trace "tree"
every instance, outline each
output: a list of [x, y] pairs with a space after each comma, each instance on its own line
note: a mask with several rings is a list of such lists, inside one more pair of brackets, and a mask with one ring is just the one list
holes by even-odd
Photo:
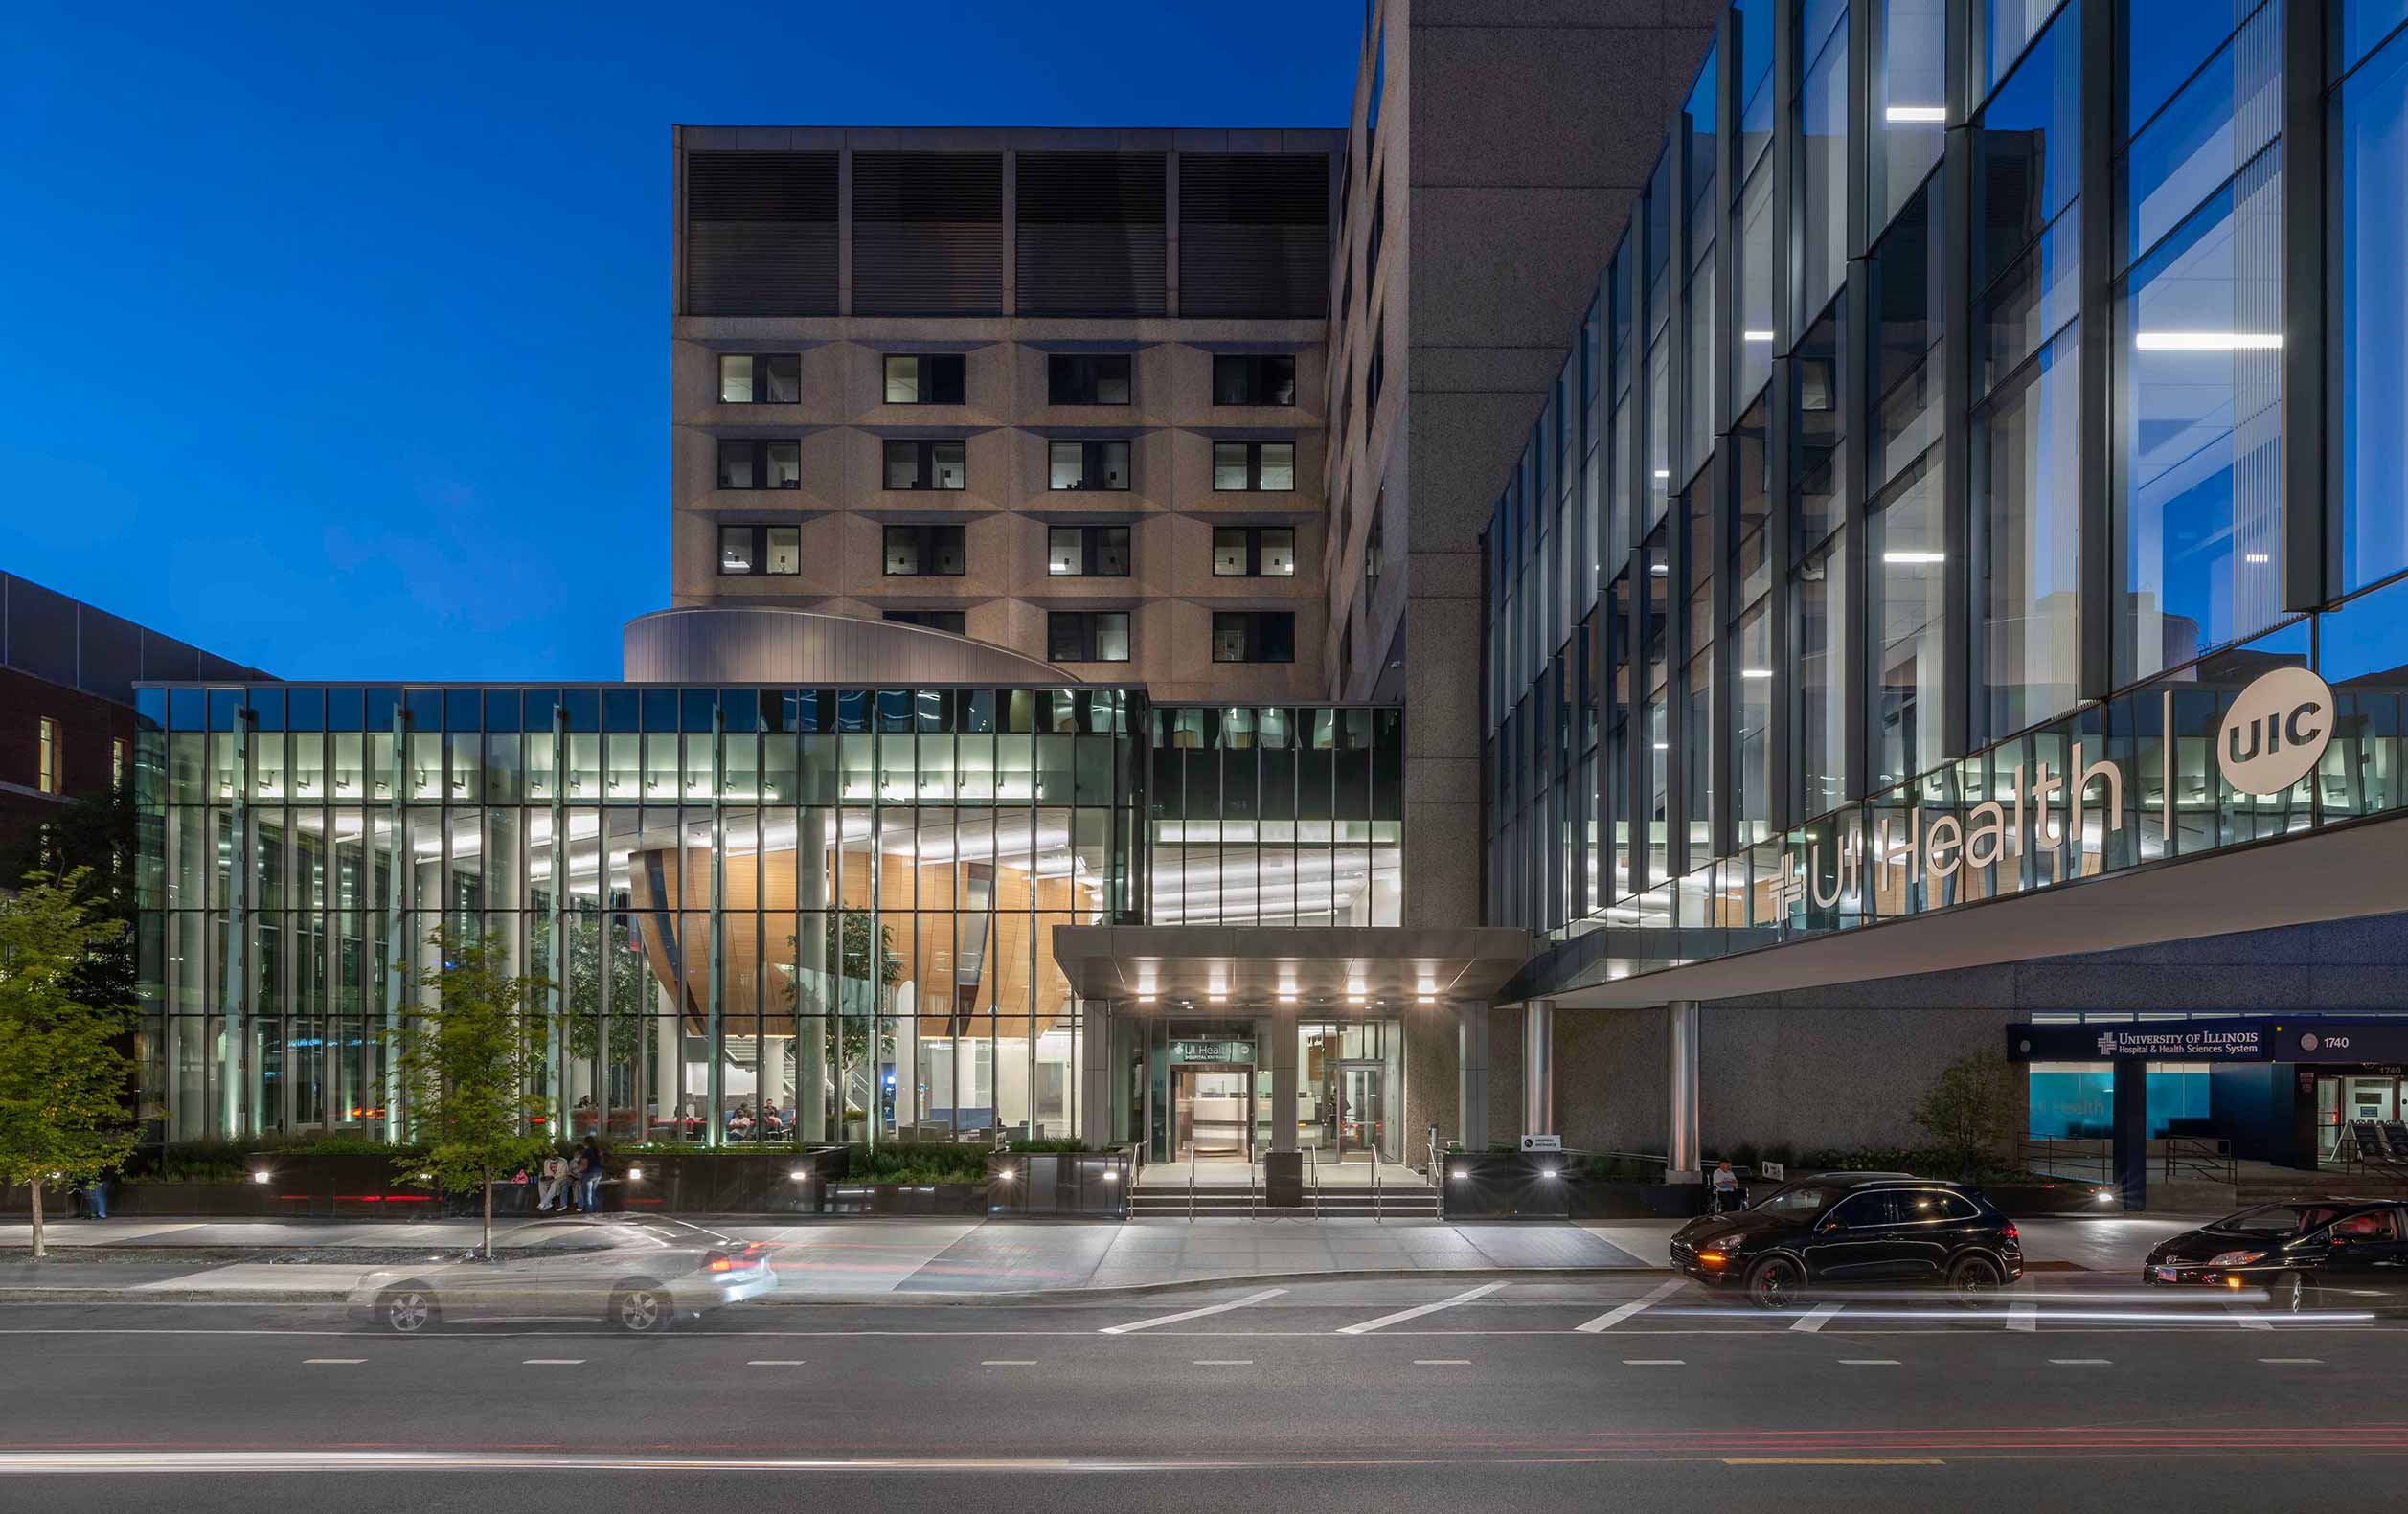
[[131, 1008], [129, 1001], [94, 993], [90, 960], [118, 947], [125, 927], [88, 894], [89, 870], [79, 869], [60, 879], [34, 872], [19, 893], [0, 901], [0, 1181], [28, 1185], [32, 1202], [32, 1256], [45, 1257], [43, 1194], [45, 1183], [77, 1184], [121, 1167], [135, 1146], [136, 1136], [125, 1103], [134, 1064], [120, 1045]]
[[1913, 1111], [1913, 1120], [1932, 1136], [1937, 1149], [1955, 1162], [1965, 1181], [1973, 1182], [1984, 1160], [2021, 1133], [2024, 1113], [2010, 1066], [2001, 1053], [1984, 1051], [1962, 1058], [1945, 1068]]
[[399, 1072], [408, 1126], [427, 1154], [396, 1162], [413, 1182], [427, 1174], [445, 1192], [476, 1185], [483, 1196], [483, 1254], [492, 1256], [492, 1186], [499, 1176], [537, 1159], [546, 1140], [528, 1133], [530, 1119], [542, 1114], [543, 999], [551, 984], [543, 975], [511, 976], [501, 941], [446, 928], [431, 935], [441, 967], [412, 974], [417, 1006], [387, 1038]]

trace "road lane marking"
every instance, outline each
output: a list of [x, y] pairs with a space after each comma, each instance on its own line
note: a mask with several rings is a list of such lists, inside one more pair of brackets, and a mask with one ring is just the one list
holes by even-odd
[[2270, 1330], [2274, 1327], [2271, 1322], [2260, 1316], [2255, 1309], [2234, 1302], [2227, 1301], [2226, 1308], [2239, 1326], [2246, 1329]]
[[1420, 1366], [1466, 1366], [1471, 1365], [1470, 1359], [1416, 1359], [1413, 1365]]
[[1034, 1359], [990, 1359], [983, 1361], [980, 1365], [988, 1367], [1000, 1367], [1032, 1366], [1037, 1365]]
[[303, 1365], [363, 1365], [367, 1359], [355, 1358], [310, 1358], [304, 1360]]
[[1281, 1288], [1268, 1288], [1235, 1300], [1102, 1328], [1098, 1333], [1109, 1335], [1121, 1335], [1218, 1314], [1257, 1304], [1284, 1294], [1287, 1290]]
[[1687, 1365], [1683, 1359], [1624, 1359], [1623, 1365], [1637, 1367], [1678, 1367]]
[[1639, 1299], [1623, 1304], [1576, 1327], [1579, 1333], [1598, 1333], [1610, 1329], [1617, 1324], [1645, 1311], [1686, 1285], [1687, 1278], [1675, 1278], [1658, 1286]]
[[2286, 1357], [2283, 1358], [2258, 1358], [2260, 1363], [2265, 1365], [2283, 1365], [2288, 1366], [2324, 1365], [2321, 1359]]
[[2051, 1365], [2073, 1366], [2109, 1366], [2113, 1364], [2107, 1359], [2080, 1358], [2079, 1359], [2048, 1359]]
[[1898, 1359], [1841, 1359], [1840, 1365], [1858, 1367], [1878, 1367], [1902, 1365]]
[[1249, 1367], [1255, 1364], [1251, 1359], [1198, 1359], [1192, 1362], [1192, 1365], [1202, 1367]]
[[584, 1359], [538, 1358], [536, 1359], [525, 1359], [522, 1365], [540, 1366], [566, 1366], [584, 1365]]
[[1820, 1331], [1826, 1323], [1838, 1315], [1845, 1306], [1838, 1303], [1826, 1303], [1815, 1306], [1789, 1327], [1793, 1331], [1812, 1333]]
[[1358, 1335], [1377, 1330], [1389, 1325], [1420, 1318], [1479, 1299], [1502, 1289], [1506, 1284], [1500, 1281], [1478, 1286], [1443, 1300], [1413, 1307], [1338, 1329], [1335, 1333], [1347, 1335]]
[[805, 1359], [757, 1359], [746, 1362], [748, 1367], [797, 1367], [806, 1365]]

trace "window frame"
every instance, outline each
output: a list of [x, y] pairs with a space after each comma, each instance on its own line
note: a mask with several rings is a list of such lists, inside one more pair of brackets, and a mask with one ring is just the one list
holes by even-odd
[[[1053, 352], [1047, 354], [1047, 389], [1049, 405], [1084, 408], [1097, 407], [1124, 408], [1134, 403], [1134, 354], [1129, 352]], [[1104, 365], [1119, 363], [1121, 399], [1102, 399], [1108, 378]]]
[[[1047, 527], [1046, 553], [1046, 574], [1049, 578], [1075, 578], [1083, 577], [1128, 578], [1133, 573], [1133, 539], [1130, 523], [1119, 522], [1086, 523], [1048, 522]], [[1054, 566], [1055, 532], [1075, 531], [1079, 537], [1078, 567], [1068, 571], [1056, 571]], [[1121, 569], [1116, 573], [1096, 566], [1104, 556], [1102, 533], [1121, 532]]]
[[[762, 405], [769, 404], [791, 405], [801, 403], [800, 352], [755, 351], [738, 352], [722, 351], [716, 354], [716, 402], [720, 404]], [[730, 399], [726, 393], [727, 382], [726, 366], [731, 358], [749, 359], [753, 364], [750, 397], [746, 399]], [[768, 363], [782, 359], [790, 364], [794, 397], [786, 399], [775, 398], [764, 392], [769, 378]]]
[[[1295, 661], [1295, 611], [1216, 610], [1213, 614], [1210, 648], [1212, 663], [1222, 664], [1292, 665]], [[1285, 657], [1265, 655], [1263, 628], [1276, 620], [1285, 620], [1287, 648]], [[1243, 655], [1232, 658], [1221, 655], [1221, 642], [1225, 621], [1242, 621]]]
[[57, 719], [51, 715], [37, 716], [35, 791], [55, 797], [63, 791], [62, 738]]
[[[1292, 408], [1296, 405], [1297, 369], [1296, 354], [1292, 353], [1220, 353], [1213, 355], [1213, 404], [1225, 408]], [[1245, 398], [1224, 398], [1223, 373], [1238, 373], [1243, 381], [1231, 387], [1242, 391]], [[1262, 396], [1278, 393], [1278, 383], [1273, 376], [1279, 364], [1285, 364], [1286, 399]]]
[[[1292, 527], [1224, 525], [1214, 527], [1212, 576], [1217, 578], [1292, 578], [1296, 576], [1296, 529]], [[1288, 570], [1285, 574], [1266, 573], [1261, 567], [1266, 533], [1283, 533], [1287, 537]], [[1242, 533], [1243, 538], [1244, 569], [1238, 572], [1227, 572], [1220, 567], [1221, 536], [1223, 532]]]
[[[782, 492], [801, 489], [800, 438], [723, 438], [716, 439], [715, 485], [717, 490], [729, 492]], [[769, 475], [769, 448], [775, 446], [793, 447], [795, 457], [793, 483], [773, 485], [766, 482]], [[750, 449], [750, 472], [756, 483], [740, 486], [729, 484], [727, 462], [731, 448]]]
[[[881, 492], [962, 492], [967, 488], [966, 440], [940, 438], [925, 439], [887, 438], [882, 442], [880, 479]], [[940, 478], [934, 451], [943, 445], [961, 448], [959, 483], [949, 486], [936, 481]], [[905, 486], [892, 483], [892, 464], [897, 448], [913, 449], [914, 482]]]
[[[1048, 611], [1046, 661], [1059, 665], [1080, 663], [1128, 663], [1133, 657], [1133, 629], [1130, 611], [1125, 610]], [[1108, 617], [1117, 617], [1121, 621], [1123, 655], [1116, 658], [1098, 655], [1102, 640], [1101, 635], [1102, 623]], [[1056, 631], [1069, 622], [1076, 622], [1079, 646], [1083, 655], [1073, 657], [1056, 656], [1056, 650], [1060, 639]]]
[[[966, 532], [965, 524], [937, 522], [933, 523], [886, 523], [881, 530], [881, 577], [961, 577], [966, 575]], [[909, 571], [898, 571], [893, 566], [897, 533], [905, 533], [911, 541], [914, 565]], [[953, 544], [956, 566], [948, 572], [942, 565], [948, 538]]]
[[[798, 524], [773, 523], [722, 522], [719, 526], [715, 556], [716, 576], [720, 577], [800, 576], [800, 528]], [[728, 569], [725, 564], [726, 538], [731, 531], [749, 531], [753, 566], [740, 572]], [[770, 531], [790, 531], [794, 533], [793, 568], [779, 570], [770, 567]]]
[[[1216, 438], [1212, 441], [1213, 492], [1277, 493], [1294, 493], [1297, 468], [1296, 442], [1293, 438], [1263, 441], [1245, 441]], [[1264, 447], [1284, 446], [1288, 448], [1288, 485], [1284, 488], [1267, 487], [1261, 484]], [[1221, 484], [1222, 449], [1232, 447], [1244, 449], [1247, 483], [1236, 488]]]
[[[966, 404], [966, 353], [881, 353], [881, 392], [883, 404], [910, 406]], [[893, 396], [891, 366], [898, 362], [913, 363], [913, 387], [917, 397], [903, 401]], [[954, 398], [931, 397], [931, 392], [937, 387], [931, 376], [931, 365], [940, 362], [952, 364], [955, 384]]]
[[[1048, 492], [1129, 492], [1133, 485], [1133, 446], [1128, 439], [1110, 438], [1096, 440], [1049, 439], [1047, 456]], [[1080, 482], [1073, 486], [1054, 484], [1055, 449], [1073, 445], [1080, 449]], [[1087, 481], [1102, 470], [1102, 449], [1113, 445], [1123, 448], [1123, 481], [1120, 485], [1091, 483]]]

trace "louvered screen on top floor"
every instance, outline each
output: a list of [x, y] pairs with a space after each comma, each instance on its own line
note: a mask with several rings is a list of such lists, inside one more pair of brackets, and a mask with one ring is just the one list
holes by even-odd
[[1021, 152], [1016, 165], [1016, 311], [1024, 315], [1079, 316], [1161, 315], [1167, 312], [1166, 156], [1096, 152]]
[[1183, 317], [1327, 318], [1329, 277], [1329, 157], [1318, 154], [1182, 154], [1180, 160], [1180, 299]]
[[1002, 164], [1000, 154], [854, 151], [852, 163], [853, 312], [865, 315], [973, 315], [1001, 313], [1003, 297]]
[[686, 312], [694, 315], [830, 316], [838, 311], [838, 161], [835, 152], [745, 151], [693, 151], [687, 155], [687, 229]]

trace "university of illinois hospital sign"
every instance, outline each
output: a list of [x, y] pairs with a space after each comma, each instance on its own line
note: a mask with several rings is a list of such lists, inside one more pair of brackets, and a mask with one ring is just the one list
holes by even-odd
[[[2003, 766], [2004, 750], [1991, 755], [1990, 781], [1951, 803], [1918, 804], [1906, 789], [1903, 802], [1870, 802], [1792, 833], [1776, 887], [1784, 914], [1801, 906], [1851, 913], [1856, 899], [1879, 915], [1907, 913], [2058, 881], [2135, 861], [2142, 853], [2136, 838], [2109, 844], [2142, 823], [2142, 774], [2126, 771], [2135, 755], [2130, 738], [2110, 743], [2096, 734], [2065, 743], [2060, 763], [2048, 760], [2046, 746], [2030, 748], [2036, 760]], [[2262, 673], [2231, 698], [2211, 736], [2217, 769], [2232, 792], [2252, 796], [2282, 796], [2317, 769], [2336, 725], [2335, 696], [2320, 675], [2303, 667], [2280, 667]], [[2169, 683], [2140, 697], [2159, 703], [2157, 731], [2175, 731], [2176, 696], [2212, 691]], [[2175, 742], [2154, 741], [2159, 765], [2155, 796], [2176, 793]], [[2170, 827], [2176, 817], [2152, 796], [2156, 827]]]

